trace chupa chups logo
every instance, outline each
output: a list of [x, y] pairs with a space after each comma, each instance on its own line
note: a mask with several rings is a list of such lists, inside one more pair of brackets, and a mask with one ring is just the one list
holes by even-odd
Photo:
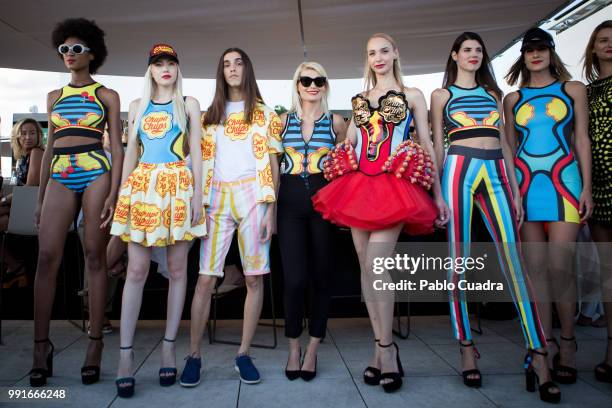
[[137, 230], [145, 231], [151, 234], [158, 227], [160, 226], [161, 220], [161, 210], [155, 205], [136, 201], [132, 207], [131, 220], [131, 227]]
[[274, 113], [272, 113], [271, 116], [270, 131], [273, 138], [279, 141], [281, 141], [281, 137], [280, 136], [282, 129], [282, 123], [279, 117]]
[[267, 152], [267, 142], [266, 137], [263, 136], [258, 133], [254, 133], [252, 142], [253, 148], [253, 152], [256, 158], [258, 159], [262, 159]]
[[265, 170], [259, 171], [258, 170], [260, 182], [260, 186], [265, 187], [273, 187], [273, 179], [270, 164], [268, 163], [264, 169]]
[[157, 55], [161, 53], [165, 53], [173, 55], [176, 55], [176, 53], [173, 49], [173, 48], [167, 45], [159, 45], [153, 48], [152, 54], [153, 56]]
[[265, 114], [263, 110], [259, 109], [255, 109], [252, 115], [252, 119], [253, 123], [255, 123], [259, 126], [264, 126], [265, 124]]
[[170, 131], [172, 127], [172, 114], [165, 111], [158, 111], [156, 112], [151, 112], [143, 117], [141, 123], [141, 127], [142, 131], [146, 134], [149, 139], [159, 139], [164, 137], [168, 131]]
[[214, 157], [215, 149], [215, 145], [214, 141], [212, 137], [208, 135], [202, 138], [201, 139], [201, 143], [202, 159], [205, 161], [212, 159]]
[[229, 137], [233, 141], [240, 140], [244, 140], [246, 137], [250, 128], [249, 124], [244, 121], [244, 112], [239, 112], [235, 113], [231, 113], [228, 117], [225, 123], [224, 127], [224, 131], [225, 135]]

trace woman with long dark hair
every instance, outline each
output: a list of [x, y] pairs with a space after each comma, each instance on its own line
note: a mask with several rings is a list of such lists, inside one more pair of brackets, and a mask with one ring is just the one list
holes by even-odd
[[595, 206], [589, 225], [593, 240], [599, 243], [599, 249], [602, 298], [607, 326], [607, 349], [604, 361], [595, 367], [595, 375], [598, 381], [612, 383], [612, 293], [610, 286], [612, 279], [612, 252], [605, 247], [612, 241], [612, 20], [606, 20], [597, 26], [592, 33], [585, 51], [584, 60], [584, 72], [589, 83], [587, 89], [589, 112], [589, 134], [591, 141], [593, 164], [593, 199]]
[[[414, 235], [432, 233], [436, 221], [438, 225], [445, 224], [448, 210], [441, 195], [439, 182], [435, 169], [435, 157], [429, 134], [426, 102], [420, 90], [403, 86], [399, 52], [396, 42], [388, 34], [380, 33], [371, 36], [367, 42], [365, 70], [366, 90], [352, 98], [353, 118], [347, 132], [346, 142], [334, 149], [331, 160], [326, 161], [327, 178], [333, 180], [313, 197], [314, 208], [326, 218], [337, 224], [350, 227], [356, 251], [360, 262], [362, 289], [375, 337], [375, 349], [372, 361], [363, 374], [365, 384], [381, 385], [385, 392], [393, 392], [401, 388], [403, 372], [399, 356], [399, 349], [392, 339], [394, 292], [388, 291], [372, 294], [372, 276], [388, 281], [390, 274], [373, 275], [373, 258], [391, 256], [401, 230]], [[409, 130], [413, 116], [420, 146], [412, 140]], [[435, 201], [430, 198], [426, 190], [433, 187]]]
[[203, 203], [207, 208], [208, 237], [201, 242], [199, 275], [191, 308], [191, 335], [190, 352], [180, 380], [181, 386], [192, 387], [199, 384], [201, 373], [201, 341], [210, 310], [211, 295], [217, 280], [224, 277], [224, 264], [234, 233], [238, 233], [238, 242], [247, 291], [244, 307], [242, 338], [234, 366], [242, 382], [248, 384], [260, 383], [260, 375], [249, 354], [250, 348], [261, 313], [264, 295], [263, 276], [270, 273], [269, 251], [274, 225], [276, 190], [278, 179], [278, 154], [283, 150], [280, 141], [281, 122], [277, 114], [264, 104], [256, 82], [252, 62], [246, 53], [238, 48], [229, 48], [222, 53], [218, 63], [214, 98], [202, 121]]
[[[438, 163], [442, 163], [444, 155], [444, 133], [449, 137], [450, 145], [442, 172], [442, 192], [451, 212], [447, 230], [451, 257], [468, 257], [470, 253], [472, 209], [474, 205], [478, 208], [497, 248], [502, 270], [506, 275], [520, 318], [530, 361], [526, 374], [529, 379], [533, 378], [534, 369], [540, 379], [540, 394], [542, 399], [550, 402], [559, 401], [560, 393], [555, 384], [549, 381], [548, 363], [545, 357], [545, 340], [519, 247], [520, 243], [518, 229], [522, 219], [521, 201], [514, 170], [512, 150], [504, 134], [501, 116], [501, 92], [492, 73], [489, 57], [481, 37], [474, 32], [464, 32], [454, 42], [448, 59], [442, 88], [433, 92], [431, 103], [432, 127]], [[464, 291], [457, 290], [449, 291], [450, 314], [455, 336], [460, 342], [464, 384], [470, 387], [481, 387], [482, 377], [476, 366], [476, 359], [479, 355], [473, 343]], [[461, 276], [452, 269], [448, 271], [448, 280], [456, 285]]]
[[[30, 385], [42, 387], [53, 374], [53, 345], [49, 339], [49, 325], [55, 292], [57, 273], [62, 257], [66, 235], [74, 220], [79, 198], [82, 204], [85, 226], [84, 246], [86, 269], [89, 274], [90, 289], [89, 294], [90, 340], [81, 374], [83, 384], [92, 384], [99, 380], [102, 349], [102, 334], [107, 282], [105, 260], [105, 250], [108, 237], [105, 228], [111, 221], [120, 180], [123, 155], [121, 140], [120, 103], [118, 94], [97, 82], [91, 77], [102, 65], [107, 55], [103, 31], [92, 21], [84, 19], [68, 19], [57, 24], [52, 35], [53, 44], [71, 75], [69, 84], [48, 94], [47, 108], [49, 125], [47, 148], [43, 155], [37, 208], [35, 212], [35, 220], [39, 233], [39, 251], [34, 290], [35, 343], [33, 368], [30, 374]], [[113, 164], [112, 169], [101, 144], [106, 124], [109, 131]]]
[[[577, 375], [575, 357], [577, 346], [574, 334], [574, 319], [576, 296], [576, 279], [570, 267], [580, 225], [590, 217], [593, 209], [591, 194], [591, 149], [587, 130], [588, 118], [586, 90], [582, 83], [570, 80], [570, 76], [556, 52], [552, 36], [542, 29], [532, 28], [525, 33], [521, 48], [521, 55], [505, 76], [510, 86], [519, 83], [520, 89], [504, 97], [505, 128], [508, 139], [515, 152], [515, 165], [520, 194], [523, 200], [524, 218], [521, 234], [525, 249], [527, 264], [532, 278], [549, 354], [553, 355], [553, 380], [564, 384], [576, 383]], [[552, 301], [555, 301], [561, 324], [561, 345], [552, 333]]]

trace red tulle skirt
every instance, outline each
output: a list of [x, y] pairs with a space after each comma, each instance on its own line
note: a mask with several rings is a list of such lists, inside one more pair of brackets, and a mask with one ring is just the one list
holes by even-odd
[[398, 178], [392, 173], [384, 173], [374, 176], [369, 176], [359, 171], [353, 171], [334, 180], [322, 189], [312, 198], [314, 209], [322, 214], [323, 218], [341, 226], [358, 228], [366, 230], [381, 230], [390, 228], [403, 222], [405, 232], [414, 235], [427, 234], [433, 232], [435, 220], [438, 214], [437, 208], [425, 189], [412, 183], [404, 178]]

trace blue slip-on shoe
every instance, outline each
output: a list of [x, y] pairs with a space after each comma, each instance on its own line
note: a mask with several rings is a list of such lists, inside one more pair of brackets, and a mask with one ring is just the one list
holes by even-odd
[[195, 358], [187, 355], [185, 367], [181, 375], [180, 380], [180, 385], [186, 387], [193, 387], [197, 386], [200, 382], [201, 368], [201, 358]]
[[239, 355], [235, 360], [235, 370], [239, 372], [240, 376], [240, 380], [244, 383], [249, 384], [254, 384], [259, 383], [261, 379], [258, 371], [254, 365], [250, 356], [246, 355]]

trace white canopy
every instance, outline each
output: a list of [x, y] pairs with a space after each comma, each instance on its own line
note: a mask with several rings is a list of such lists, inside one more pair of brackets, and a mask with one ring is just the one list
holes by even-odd
[[224, 49], [235, 46], [244, 49], [253, 60], [258, 79], [289, 79], [298, 63], [304, 60], [304, 44], [308, 59], [322, 63], [331, 78], [356, 78], [363, 74], [365, 40], [374, 32], [386, 32], [393, 36], [400, 46], [404, 74], [434, 73], [443, 70], [448, 51], [457, 35], [464, 31], [477, 31], [484, 39], [490, 54], [494, 55], [527, 29], [569, 2], [556, 0], [515, 0], [511, 1], [467, 0], [257, 0], [246, 1], [226, 0], [149, 0], [145, 1], [111, 0], [86, 1], [80, 0], [0, 0], [0, 67], [54, 71], [64, 71], [64, 67], [50, 43], [50, 35], [55, 23], [68, 17], [83, 17], [94, 19], [105, 32], [109, 55], [100, 74], [143, 76], [146, 67], [147, 53], [153, 42], [168, 42], [177, 49], [184, 77], [214, 78], [218, 59]]

